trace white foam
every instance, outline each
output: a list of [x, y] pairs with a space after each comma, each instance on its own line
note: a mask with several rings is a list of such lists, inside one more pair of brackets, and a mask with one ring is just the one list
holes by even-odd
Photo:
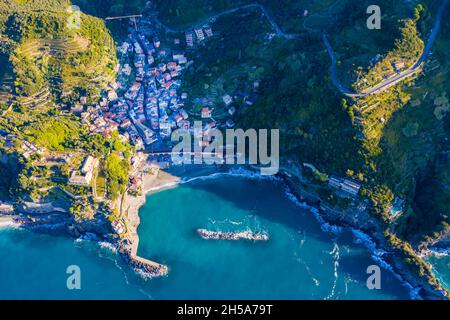
[[345, 229], [341, 227], [336, 225], [332, 225], [326, 222], [321, 215], [318, 208], [309, 205], [305, 202], [300, 202], [294, 194], [290, 191], [289, 187], [286, 186], [285, 191], [285, 196], [300, 208], [309, 210], [314, 216], [319, 223], [322, 230], [322, 231], [336, 235], [340, 234]]
[[352, 229], [352, 232], [355, 238], [354, 242], [358, 244], [362, 244], [366, 246], [369, 250], [371, 254], [372, 259], [381, 267], [391, 272], [394, 276], [394, 277], [400, 281], [402, 285], [408, 289], [411, 299], [418, 300], [422, 300], [419, 294], [420, 288], [415, 288], [408, 282], [403, 279], [399, 274], [394, 271], [393, 267], [384, 260], [383, 257], [386, 253], [384, 250], [377, 248], [375, 242], [371, 239], [369, 235], [366, 234], [360, 230], [356, 229]]
[[450, 247], [446, 248], [442, 248], [430, 247], [429, 250], [431, 250], [431, 254], [441, 257], [448, 256], [450, 255]]
[[[376, 247], [375, 243], [370, 236], [357, 229], [351, 229], [354, 236], [355, 242], [365, 245], [370, 251], [372, 259], [385, 269], [391, 272], [409, 291], [411, 299], [421, 299], [418, 292], [421, 288], [414, 288], [398, 274], [394, 272], [393, 268], [382, 257], [386, 252]], [[304, 209], [308, 209], [314, 216], [319, 223], [323, 231], [337, 235], [345, 229], [339, 226], [328, 224], [320, 214], [319, 209], [311, 206], [304, 202], [300, 202], [294, 194], [286, 186], [285, 194], [288, 199], [298, 206]], [[335, 270], [336, 272], [339, 262], [335, 260]], [[334, 294], [334, 288], [331, 294], [325, 299], [332, 297]], [[335, 271], [335, 281], [337, 275]]]
[[201, 180], [199, 181], [211, 180], [229, 176], [230, 177], [240, 177], [249, 179], [256, 180], [280, 181], [280, 179], [274, 176], [264, 176], [259, 173], [242, 167], [232, 168], [226, 172], [218, 172], [203, 176], [199, 176], [181, 180], [179, 184], [185, 184], [190, 183]]
[[109, 242], [104, 241], [102, 242], [98, 242], [98, 245], [103, 249], [105, 249], [114, 253], [117, 253], [117, 249], [115, 245]]
[[333, 250], [328, 253], [333, 256], [334, 262], [333, 261], [334, 268], [333, 272], [334, 278], [333, 284], [331, 292], [328, 296], [324, 298], [324, 300], [328, 300], [332, 298], [335, 294], [338, 278], [338, 271], [340, 256], [340, 252], [339, 247], [336, 242], [335, 244], [334, 242]]

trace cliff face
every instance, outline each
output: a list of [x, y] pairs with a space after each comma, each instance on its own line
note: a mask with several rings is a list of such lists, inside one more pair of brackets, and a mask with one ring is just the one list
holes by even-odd
[[386, 265], [386, 267], [399, 276], [410, 287], [412, 295], [416, 295], [417, 298], [437, 300], [450, 298], [450, 292], [443, 287], [420, 255], [413, 250], [410, 244], [385, 231], [387, 227], [385, 222], [381, 221], [371, 214], [366, 210], [358, 210], [355, 206], [345, 210], [336, 208], [323, 199], [313, 190], [306, 190], [293, 180], [291, 174], [286, 174], [282, 171], [279, 175], [288, 186], [293, 195], [301, 201], [315, 207], [319, 206], [319, 210], [315, 215], [322, 227], [329, 231], [334, 232], [338, 230], [337, 228], [343, 227], [352, 229], [355, 234], [358, 238], [362, 237], [364, 243], [372, 253]]
[[8, 153], [0, 150], [0, 177], [1, 175], [0, 184], [0, 200], [9, 200], [12, 194], [12, 190], [14, 183], [17, 178], [17, 175], [20, 170], [20, 163], [18, 159], [17, 155]]

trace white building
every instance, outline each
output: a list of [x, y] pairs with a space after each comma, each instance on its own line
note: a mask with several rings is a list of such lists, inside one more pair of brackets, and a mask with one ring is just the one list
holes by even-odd
[[232, 103], [233, 100], [231, 96], [227, 94], [228, 95], [223, 96], [223, 101], [225, 104], [227, 106]]
[[69, 180], [69, 184], [73, 185], [84, 186], [86, 187], [90, 185], [91, 182], [98, 165], [98, 159], [94, 158], [91, 156], [87, 156], [81, 169], [81, 174], [76, 171], [73, 171]]

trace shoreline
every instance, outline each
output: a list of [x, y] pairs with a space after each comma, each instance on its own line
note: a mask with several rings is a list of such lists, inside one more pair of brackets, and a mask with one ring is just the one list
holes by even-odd
[[[228, 171], [216, 171], [217, 167], [191, 165], [177, 176], [164, 170], [156, 164], [148, 165], [144, 164], [134, 173], [142, 178], [142, 192], [136, 196], [129, 195], [126, 191], [122, 198], [119, 211], [122, 217], [126, 217], [128, 233], [126, 238], [118, 243], [118, 252], [122, 254], [126, 261], [131, 264], [144, 279], [149, 278], [167, 276], [169, 272], [169, 267], [157, 262], [138, 256], [139, 240], [138, 229], [141, 221], [139, 213], [141, 208], [146, 204], [147, 197], [155, 193], [178, 187], [180, 185], [192, 182], [201, 179], [211, 178], [215, 179], [221, 176], [226, 176], [233, 175], [235, 176], [264, 178], [252, 169], [239, 166], [235, 173]], [[146, 265], [151, 269], [146, 271]], [[274, 177], [269, 177], [265, 179], [274, 179]], [[241, 173], [240, 170], [246, 170]]]
[[[217, 179], [224, 176], [240, 177], [250, 179], [259, 179], [277, 181], [285, 186], [287, 199], [294, 202], [299, 206], [309, 210], [317, 221], [324, 232], [338, 234], [345, 228], [351, 231], [356, 242], [365, 245], [375, 262], [385, 269], [392, 272], [408, 289], [412, 299], [430, 298], [435, 299], [448, 299], [445, 289], [440, 282], [437, 283], [444, 289], [440, 290], [405, 268], [400, 256], [396, 256], [396, 252], [385, 243], [383, 235], [376, 223], [368, 222], [361, 224], [359, 220], [361, 217], [352, 217], [329, 207], [321, 201], [318, 196], [310, 193], [294, 182], [291, 175], [286, 171], [282, 170], [275, 176], [261, 176], [256, 168], [251, 166], [240, 166], [226, 170], [217, 170], [217, 167], [191, 166], [176, 174], [168, 172], [155, 165], [145, 165], [134, 172], [142, 176], [142, 186], [143, 192], [137, 196], [125, 194], [120, 205], [120, 211], [126, 219], [128, 232], [124, 238], [117, 241], [106, 240], [117, 249], [117, 251], [137, 274], [145, 280], [150, 278], [167, 276], [169, 272], [169, 266], [138, 256], [139, 241], [138, 228], [140, 224], [140, 209], [146, 204], [147, 196], [185, 184], [199, 180], [212, 179]], [[21, 221], [20, 215], [0, 215], [0, 231], [5, 228], [21, 228], [33, 230], [28, 227], [27, 221]], [[430, 247], [429, 251], [422, 252], [421, 258], [434, 253]], [[436, 274], [432, 273], [433, 278], [439, 279]], [[47, 225], [51, 230], [53, 225]], [[33, 231], [40, 232], [39, 228]], [[95, 240], [100, 243], [102, 239]], [[154, 167], [150, 171], [149, 167]]]
[[405, 264], [397, 254], [396, 249], [389, 246], [385, 241], [383, 234], [379, 228], [379, 223], [374, 220], [366, 225], [356, 224], [358, 220], [354, 218], [327, 206], [323, 202], [319, 197], [308, 192], [295, 184], [292, 180], [289, 174], [281, 170], [277, 175], [287, 187], [289, 192], [302, 207], [309, 208], [310, 210], [326, 232], [339, 232], [339, 229], [346, 228], [350, 229], [355, 239], [366, 247], [369, 251], [374, 261], [380, 264], [381, 267], [392, 272], [410, 291], [411, 299], [424, 299], [424, 297], [430, 299], [449, 299], [448, 292], [442, 285], [435, 274], [433, 272], [432, 277], [438, 280], [439, 288], [432, 287], [430, 283], [421, 277], [419, 277], [404, 268]]
[[[130, 200], [127, 214], [132, 224], [132, 247], [137, 256], [139, 238], [137, 231], [140, 222], [139, 211], [146, 202], [146, 197], [154, 193], [159, 192], [201, 179], [216, 179], [222, 176], [231, 176], [261, 179], [276, 179], [285, 185], [289, 198], [312, 213], [320, 225], [323, 231], [329, 233], [339, 233], [345, 228], [351, 231], [356, 241], [364, 245], [369, 251], [373, 259], [385, 269], [393, 273], [408, 289], [413, 299], [421, 299], [425, 296], [437, 299], [449, 299], [445, 292], [432, 287], [421, 278], [400, 267], [405, 264], [401, 262], [401, 257], [396, 257], [396, 253], [386, 244], [378, 222], [366, 212], [351, 217], [326, 205], [318, 196], [309, 193], [293, 182], [291, 176], [282, 170], [275, 176], [261, 176], [253, 166], [241, 166], [236, 169], [232, 169], [227, 171], [207, 170], [206, 175], [196, 175], [187, 177], [182, 173], [179, 178], [159, 168], [158, 176], [161, 172], [161, 177], [149, 177], [143, 178], [143, 183], [146, 187], [142, 195], [135, 197], [128, 196]], [[198, 173], [198, 166], [190, 171]], [[366, 222], [361, 224], [361, 220]]]
[[138, 272], [144, 279], [148, 278], [166, 276], [170, 270], [167, 266], [140, 256], [138, 254], [139, 241], [138, 228], [140, 224], [139, 210], [145, 205], [148, 196], [157, 191], [165, 190], [178, 185], [180, 179], [165, 172], [158, 166], [154, 165], [150, 166], [144, 165], [144, 168], [138, 171], [142, 179], [142, 191], [140, 195], [134, 196], [124, 193], [120, 206], [120, 212], [121, 216], [126, 217], [127, 225], [127, 231], [126, 244], [119, 244], [119, 252], [123, 254], [125, 258]]

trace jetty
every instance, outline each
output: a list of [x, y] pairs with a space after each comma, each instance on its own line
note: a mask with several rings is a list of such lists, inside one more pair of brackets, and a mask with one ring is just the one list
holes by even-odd
[[166, 276], [168, 273], [168, 267], [165, 265], [143, 258], [137, 255], [137, 244], [133, 243], [132, 242], [131, 246], [127, 245], [119, 244], [118, 248], [119, 253], [123, 256], [126, 261], [145, 278], [150, 278]]
[[244, 239], [242, 240], [263, 241], [268, 241], [270, 236], [265, 232], [256, 232], [248, 231], [234, 232], [230, 232], [212, 231], [204, 229], [198, 229], [197, 232], [201, 238], [208, 240], [232, 240], [234, 241]]

